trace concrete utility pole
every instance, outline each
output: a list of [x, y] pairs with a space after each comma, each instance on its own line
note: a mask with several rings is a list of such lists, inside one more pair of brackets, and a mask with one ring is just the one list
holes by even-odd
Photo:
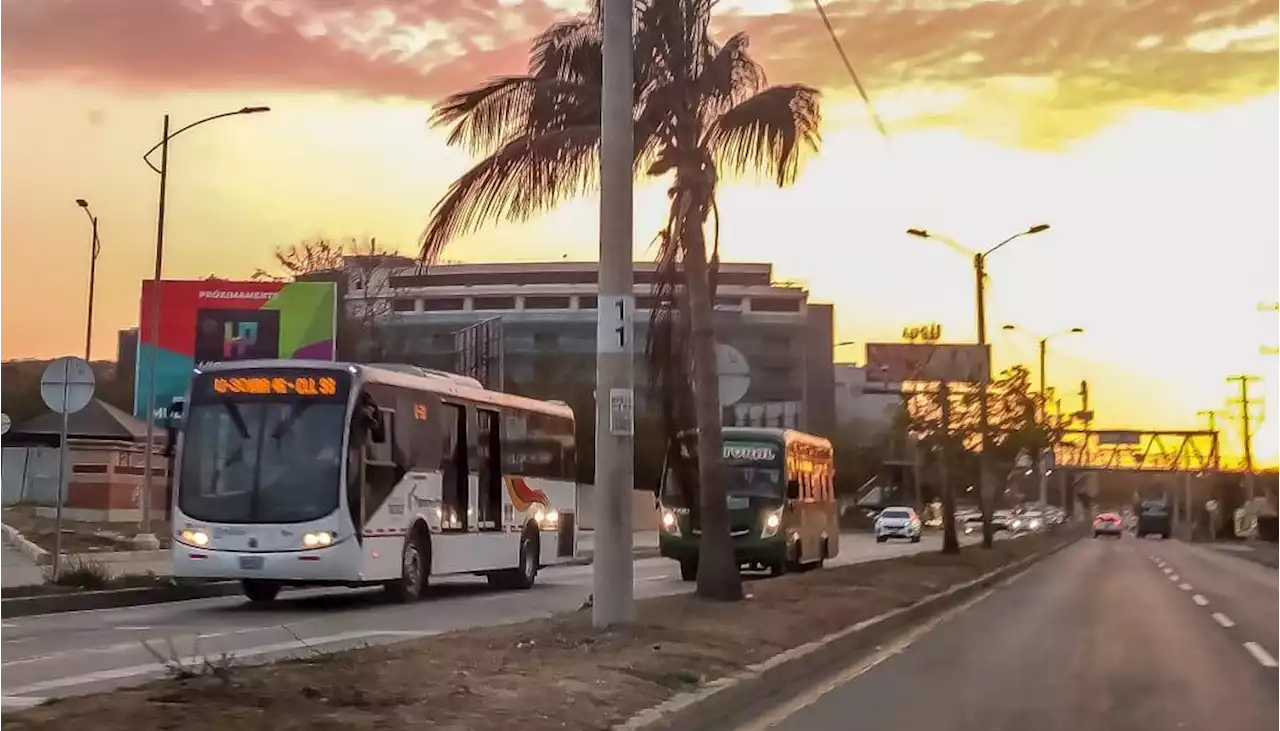
[[1229, 377], [1227, 382], [1239, 382], [1240, 396], [1234, 403], [1238, 403], [1240, 407], [1240, 413], [1245, 464], [1245, 480], [1246, 500], [1251, 502], [1255, 498], [1254, 475], [1254, 467], [1252, 451], [1252, 438], [1250, 418], [1250, 412], [1251, 404], [1249, 392], [1249, 383], [1259, 381], [1260, 377], [1241, 374]]
[[633, 410], [634, 396], [633, 331], [635, 300], [633, 290], [633, 135], [632, 0], [603, 0], [603, 56], [600, 232], [597, 352], [595, 489], [597, 498], [596, 540], [593, 565], [593, 626], [600, 628], [627, 623], [634, 620], [631, 498], [633, 487]]

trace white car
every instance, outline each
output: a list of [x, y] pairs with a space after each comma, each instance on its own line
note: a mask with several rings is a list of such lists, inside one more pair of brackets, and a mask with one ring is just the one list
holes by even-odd
[[890, 507], [881, 511], [875, 519], [874, 532], [877, 543], [884, 543], [890, 538], [900, 538], [907, 539], [914, 543], [920, 541], [921, 535], [921, 522], [914, 509], [907, 507]]

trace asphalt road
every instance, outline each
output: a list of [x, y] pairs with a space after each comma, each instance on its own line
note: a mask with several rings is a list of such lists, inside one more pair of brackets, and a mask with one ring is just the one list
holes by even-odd
[[1139, 540], [1126, 534], [1122, 539], [1086, 539], [1037, 565], [1007, 585], [886, 647], [794, 698], [750, 710], [718, 731], [843, 731], [853, 727], [921, 731], [1081, 731], [1173, 731], [1271, 731], [1277, 728], [1277, 572], [1206, 549], [1171, 541]]
[[[145, 681], [164, 673], [163, 661], [178, 657], [188, 664], [230, 653], [243, 662], [261, 662], [315, 651], [330, 651], [441, 633], [468, 627], [502, 624], [544, 617], [580, 607], [591, 592], [592, 566], [544, 568], [534, 589], [523, 592], [492, 591], [482, 578], [434, 579], [428, 599], [410, 606], [386, 603], [379, 591], [311, 591], [287, 593], [272, 607], [255, 607], [238, 597], [209, 599], [139, 607], [67, 613], [3, 620], [0, 684], [5, 708], [27, 706], [44, 698], [87, 693]], [[940, 538], [931, 534], [918, 544], [895, 542], [878, 546], [869, 534], [844, 534], [839, 556], [830, 563], [840, 565], [940, 549]], [[635, 561], [635, 597], [644, 598], [692, 591], [692, 585], [681, 581], [675, 562], [653, 558]]]

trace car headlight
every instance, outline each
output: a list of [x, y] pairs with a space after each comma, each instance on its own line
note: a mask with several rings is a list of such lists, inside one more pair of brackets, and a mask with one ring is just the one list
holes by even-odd
[[761, 538], [770, 538], [776, 535], [781, 525], [781, 516], [782, 508], [767, 513], [763, 522], [763, 527], [761, 533]]
[[1012, 529], [1016, 530], [1021, 527], [1021, 520], [1013, 520], [1010, 525]]
[[208, 545], [210, 541], [209, 535], [203, 531], [188, 529], [183, 529], [180, 534], [180, 540], [184, 543], [195, 546], [204, 547]]
[[661, 522], [663, 530], [670, 535], [675, 536], [680, 536], [681, 532], [676, 514], [671, 510], [665, 508], [662, 512]]
[[302, 541], [305, 548], [319, 548], [328, 546], [333, 543], [333, 536], [330, 532], [324, 531], [318, 531], [304, 534]]
[[1040, 520], [1036, 519], [1030, 522], [1029, 527], [1032, 530], [1038, 530], [1042, 524]]

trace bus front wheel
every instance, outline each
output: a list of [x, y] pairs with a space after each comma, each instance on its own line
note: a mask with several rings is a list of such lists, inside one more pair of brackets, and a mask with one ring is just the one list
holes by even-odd
[[489, 584], [497, 588], [521, 590], [531, 589], [535, 584], [540, 562], [540, 534], [534, 529], [527, 529], [520, 543], [519, 562], [517, 568], [504, 570], [488, 574]]
[[385, 584], [386, 591], [397, 601], [408, 603], [419, 599], [427, 582], [429, 561], [427, 552], [416, 530], [406, 542], [402, 554], [402, 575], [400, 579]]
[[696, 581], [698, 566], [697, 560], [684, 559], [680, 561], [680, 573], [682, 581]]
[[258, 603], [268, 603], [274, 601], [281, 590], [281, 586], [277, 583], [268, 581], [250, 579], [242, 580], [242, 586], [244, 594], [251, 602]]

